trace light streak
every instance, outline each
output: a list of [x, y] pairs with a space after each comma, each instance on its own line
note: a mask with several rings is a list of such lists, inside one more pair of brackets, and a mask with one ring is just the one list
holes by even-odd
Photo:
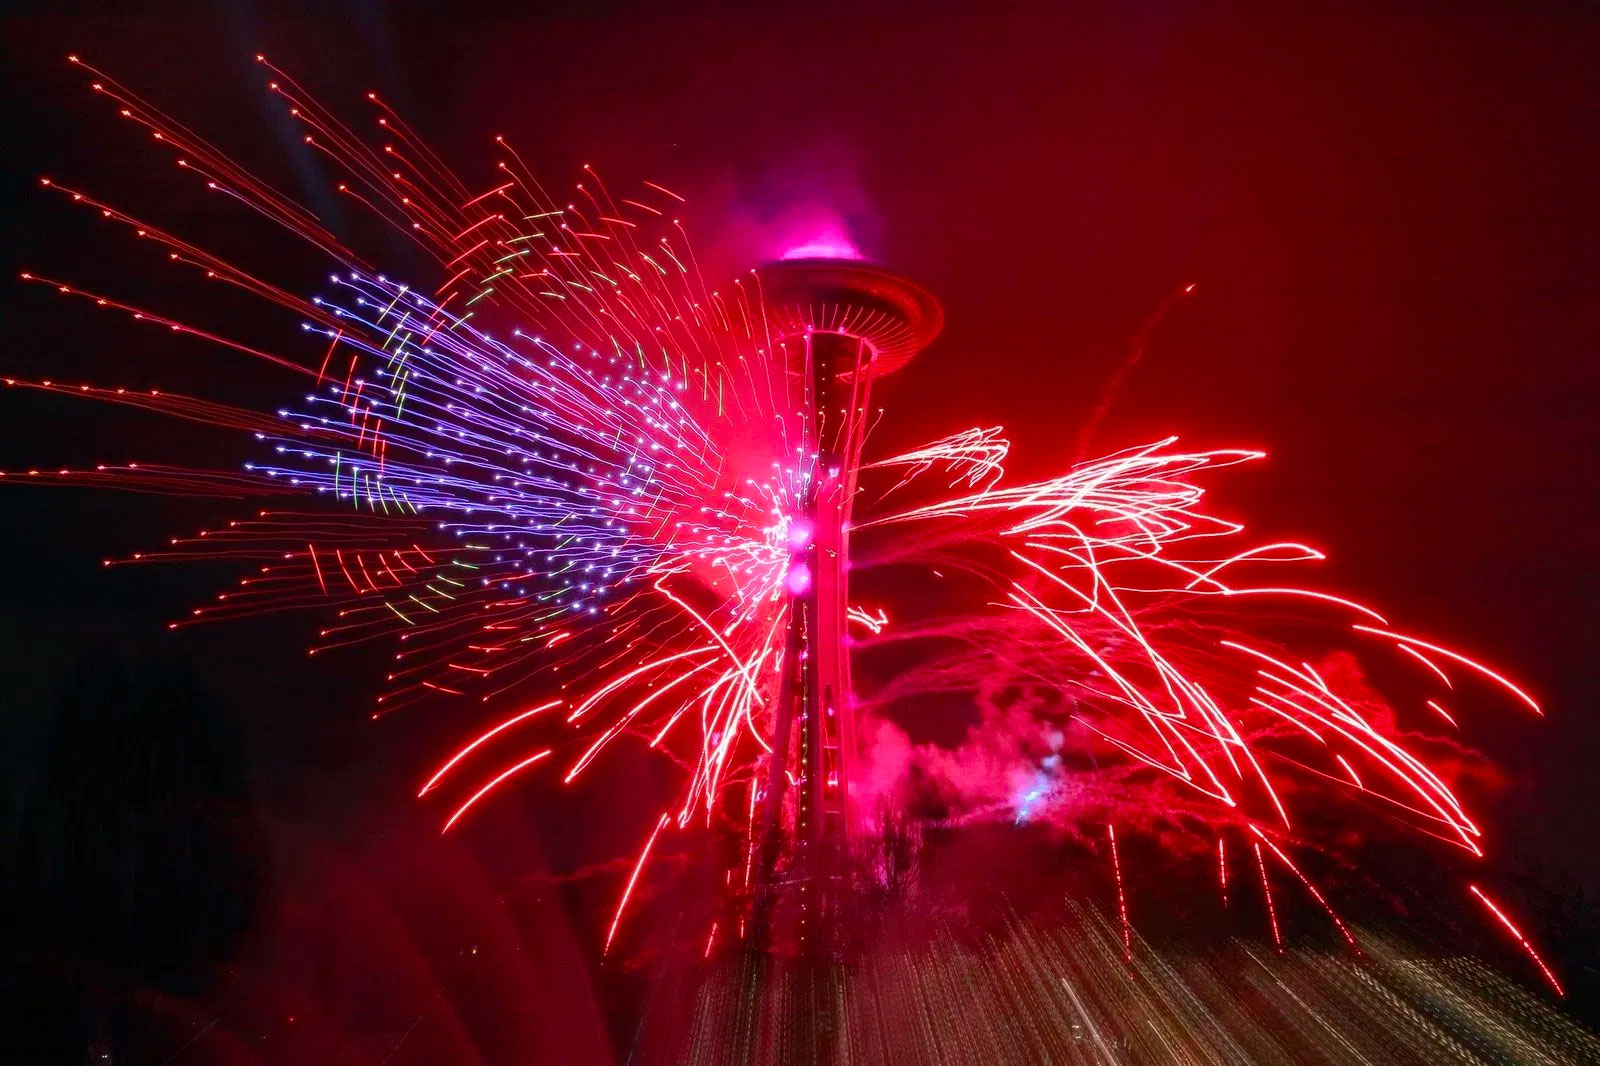
[[[1327, 914], [1349, 946], [1359, 954], [1360, 950], [1353, 936], [1323, 895], [1281, 849], [1275, 844], [1256, 826], [1252, 824], [1251, 829], [1262, 843], [1266, 844], [1286, 867], [1292, 872]], [[1263, 870], [1263, 883], [1265, 887], [1265, 875]]]
[[[759, 274], [721, 291], [708, 287], [677, 212], [687, 198], [649, 181], [614, 199], [590, 167], [564, 199], [552, 197], [505, 138], [493, 186], [476, 194], [374, 94], [382, 149], [370, 145], [263, 56], [277, 98], [336, 176], [333, 189], [401, 234], [435, 264], [421, 289], [388, 277], [338, 241], [311, 213], [136, 93], [77, 59], [102, 98], [171, 153], [178, 178], [324, 253], [331, 269], [321, 296], [301, 296], [89, 194], [44, 179], [49, 194], [160, 251], [171, 271], [246, 293], [300, 320], [305, 351], [271, 352], [66, 282], [23, 273], [28, 283], [285, 372], [283, 406], [257, 411], [168, 390], [6, 379], [6, 385], [136, 408], [247, 434], [258, 454], [240, 470], [130, 462], [0, 473], [3, 482], [86, 485], [251, 502], [238, 518], [111, 564], [223, 559], [249, 569], [235, 587], [171, 626], [309, 608], [332, 615], [312, 652], [391, 637], [398, 649], [378, 702], [381, 714], [426, 702], [483, 708], [534, 705], [483, 727], [435, 768], [417, 795], [465, 792], [445, 831], [505, 781], [561, 749], [576, 752], [564, 780], [589, 772], [618, 736], [636, 736], [684, 770], [670, 812], [740, 836], [745, 887], [753, 881], [757, 781], [802, 778], [797, 752], [773, 775], [775, 699], [793, 618], [786, 601], [812, 590], [817, 536], [804, 488], [824, 476], [803, 390], [772, 339]], [[967, 693], [978, 706], [1011, 687], [1038, 700], [985, 724], [1007, 732], [1013, 764], [962, 778], [957, 815], [1107, 828], [1126, 950], [1133, 940], [1114, 825], [1199, 849], [1215, 839], [1221, 897], [1229, 898], [1225, 832], [1260, 833], [1257, 818], [1295, 825], [1300, 805], [1379, 804], [1416, 828], [1480, 855], [1479, 832], [1437, 747], [1395, 725], [1396, 709], [1361, 683], [1360, 662], [1341, 672], [1285, 647], [1278, 622], [1316, 627], [1319, 646], [1404, 656], [1449, 689], [1452, 666], [1466, 667], [1542, 714], [1529, 693], [1488, 665], [1423, 638], [1395, 632], [1377, 609], [1330, 592], [1244, 577], [1324, 559], [1304, 543], [1253, 543], [1244, 524], [1209, 512], [1205, 484], [1217, 472], [1264, 458], [1256, 449], [1189, 449], [1172, 437], [1078, 461], [1054, 476], [1018, 484], [1005, 476], [1011, 444], [995, 426], [971, 428], [861, 465], [853, 567], [918, 566], [953, 607], [908, 611], [847, 605], [851, 658], [931, 642], [873, 692], [845, 693], [835, 706], [888, 722], [930, 694]], [[633, 870], [605, 942], [608, 948], [662, 826], [664, 813]], [[1275, 945], [1283, 946], [1260, 844], [1253, 840]], [[1282, 849], [1265, 842], [1326, 909], [1325, 899]], [[864, 404], [842, 411], [865, 435], [873, 422]], [[1439, 701], [1419, 695], [1418, 708], [1456, 725]], [[560, 705], [571, 713], [513, 729]]]
[[447, 832], [479, 800], [508, 778], [552, 754], [550, 749], [544, 749], [504, 770], [476, 792], [451, 815], [444, 824], [441, 832]]
[[1228, 871], [1225, 842], [1220, 836], [1217, 841], [1217, 853], [1219, 884], [1221, 898], [1224, 906], [1228, 906]]
[[1468, 886], [1471, 893], [1477, 897], [1526, 952], [1558, 995], [1565, 997], [1565, 990], [1554, 973], [1521, 931], [1499, 906], [1474, 883]]
[[1488, 677], [1522, 701], [1536, 714], [1542, 715], [1543, 711], [1533, 697], [1509, 679], [1486, 665], [1465, 655], [1415, 637], [1355, 624], [1352, 629], [1389, 638], [1403, 645], [1415, 645], [1454, 660]]
[[668, 823], [668, 815], [663, 813], [659, 818], [636, 861], [620, 900], [605, 940], [604, 951], [608, 953], [636, 884], [659, 834]]
[[505, 730], [530, 717], [560, 705], [562, 700], [553, 700], [534, 707], [508, 719], [478, 737], [459, 750], [439, 768], [417, 793], [420, 798], [431, 790], [449, 770], [479, 746]]
[[1274, 946], [1279, 951], [1283, 951], [1283, 943], [1277, 920], [1276, 910], [1264, 860], [1259, 843], [1253, 843], [1254, 853], [1256, 858]]
[[1124, 951], [1127, 958], [1131, 961], [1132, 943], [1132, 936], [1119, 856], [1114, 825], [1107, 825], [1107, 833], [1117, 892], [1118, 910], [1122, 932]]

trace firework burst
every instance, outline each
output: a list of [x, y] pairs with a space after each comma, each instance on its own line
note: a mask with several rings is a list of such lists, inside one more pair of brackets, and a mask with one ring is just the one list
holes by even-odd
[[[620, 744], [640, 744], [683, 766], [682, 786], [634, 855], [605, 939], [609, 948], [666, 837], [702, 826], [732, 833], [740, 851], [723, 880], [743, 900], [760, 873], [758, 812], [774, 767], [773, 704], [785, 663], [808, 488], [817, 479], [822, 417], [871, 430], [868, 408], [813, 413], [757, 271], [716, 289], [702, 276], [673, 191], [647, 181], [614, 192], [591, 169], [562, 197], [548, 191], [505, 138], [496, 138], [498, 182], [472, 190], [374, 93], [372, 145], [262, 56], [271, 91], [341, 177], [335, 191], [391, 226], [437, 263], [438, 284], [423, 290], [380, 273], [304, 208], [132, 90], [72, 56], [121, 118], [142, 128], [201, 195], [222, 196], [320, 250], [333, 266], [321, 295], [302, 297], [89, 193], [46, 178], [44, 186], [162, 249], [173, 268], [243, 291], [300, 318], [307, 344], [298, 353], [271, 352], [68, 282], [24, 274], [68, 297], [278, 368], [299, 398], [270, 414], [175, 392], [8, 379], [8, 384], [130, 406], [251, 434], [260, 457], [236, 470], [142, 464], [10, 473], [9, 478], [258, 501], [249, 514], [120, 563], [222, 558], [255, 566], [236, 586], [176, 625], [311, 608], [328, 618], [312, 653], [397, 636], [399, 648], [373, 717], [428, 700], [463, 707], [461, 740], [421, 774], [417, 791], [449, 833], [534, 773], [573, 782]], [[1207, 510], [1204, 489], [1213, 474], [1262, 457], [1257, 451], [1187, 449], [1171, 438], [1076, 464], [1057, 477], [1013, 485], [1002, 428], [973, 429], [864, 465], [853, 533], [868, 550], [857, 567], [907, 567], [978, 595], [959, 611], [895, 617], [894, 604], [847, 604], [857, 655], [922, 647], [901, 672], [851, 707], [889, 733], [931, 693], [961, 692], [988, 706], [1005, 689], [1031, 694], [974, 733], [984, 758], [923, 752], [959, 818], [1049, 822], [1105, 845], [1116, 876], [1122, 944], [1133, 947], [1116, 830], [1158, 832], [1214, 852], [1220, 892], [1235, 878], [1259, 875], [1275, 935], [1271, 880], [1315, 899], [1346, 939], [1356, 941], [1296, 860], [1305, 811], [1369, 806], [1479, 857], [1482, 836], [1430, 732], [1456, 730], [1456, 687], [1484, 683], [1536, 714], [1537, 702], [1492, 666], [1395, 626], [1370, 606], [1268, 576], [1323, 556], [1302, 543], [1251, 543], [1244, 526]], [[1397, 659], [1431, 687], [1413, 708], [1382, 702], [1333, 648]], [[748, 934], [746, 903], [705, 933], [705, 948]], [[1472, 893], [1560, 986], [1505, 910], [1474, 885]], [[876, 758], [877, 793], [898, 796], [907, 762]], [[1314, 662], [1291, 649], [1309, 626], [1325, 654]], [[512, 712], [488, 720], [477, 708], [491, 702]]]

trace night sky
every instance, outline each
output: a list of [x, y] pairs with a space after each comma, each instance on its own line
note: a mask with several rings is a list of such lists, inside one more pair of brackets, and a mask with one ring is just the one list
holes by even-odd
[[[1505, 885], [1593, 1013], [1600, 867], [1597, 611], [1596, 249], [1600, 247], [1600, 22], [1589, 5], [1286, 18], [1253, 10], [1199, 17], [1155, 3], [1133, 15], [849, 14], [666, 16], [609, 8], [446, 16], [383, 4], [158, 4], [114, 17], [74, 4], [25, 5], [5, 17], [4, 262], [198, 315], [303, 358], [293, 319], [206, 296], [128, 240], [38, 189], [41, 173], [96, 191], [309, 293], [324, 264], [182, 183], [163, 154], [133, 134], [62, 60], [78, 50], [331, 218], [395, 276], [424, 266], [329, 199], [329, 176], [276, 111], [251, 56], [264, 51], [349, 119], [364, 119], [361, 93], [378, 88], [469, 181], [488, 183], [500, 132], [557, 185], [589, 162], [606, 175], [652, 178], [681, 191], [708, 269], [727, 274], [767, 255], [797, 204], [841, 214], [869, 255], [920, 280], [945, 302], [946, 334], [878, 394], [891, 412], [873, 445], [882, 450], [975, 425], [1006, 425], [1017, 475], [1055, 470], [1153, 310], [1183, 283], [1198, 289], [1156, 328], [1091, 446], [1101, 452], [1174, 432], [1192, 446], [1263, 446], [1272, 458], [1225, 481], [1220, 504], [1267, 536], [1307, 540], [1333, 557], [1308, 583], [1378, 603], [1397, 625], [1502, 663], [1543, 700], [1545, 722], [1489, 700], [1466, 708], [1468, 739], [1500, 765], [1505, 786], [1482, 797], [1494, 884]], [[227, 566], [103, 569], [101, 559], [141, 550], [228, 514], [224, 505], [79, 490], [0, 487], [0, 666], [6, 678], [0, 742], [8, 875], [59, 896], [61, 869], [19, 860], [49, 791], [101, 765], [110, 736], [138, 752], [139, 715], [101, 726], [84, 707], [109, 699], [185, 706], [213, 756], [116, 770], [138, 789], [182, 793], [185, 779], [231, 812], [233, 860], [262, 902], [237, 914], [204, 902], [210, 933], [174, 962], [135, 944], [105, 966], [145, 968], [168, 994], [235, 951], [259, 958], [270, 902], [345, 887], [353, 900], [431, 865], [443, 900], [491, 899], [539, 869], [567, 869], [629, 848], [651, 808], [615, 827], [583, 825], [583, 799], [542, 820], [529, 804], [486, 819], [478, 854], [465, 844], [424, 863], [407, 843], [430, 833], [406, 786], [452, 722], [366, 722], [382, 653], [307, 660], [310, 618], [290, 616], [169, 634], [164, 625], [233, 580]], [[187, 389], [270, 409], [299, 389], [294, 381], [19, 284], [2, 283], [5, 374]], [[227, 435], [51, 397], [0, 390], [0, 470], [139, 459], [244, 461], [249, 447]], [[561, 888], [530, 919], [544, 936], [543, 965], [581, 967], [597, 941], [596, 912], [580, 888]], [[606, 982], [571, 998], [600, 1041]], [[108, 662], [129, 677], [74, 696]], [[641, 766], [642, 788], [663, 787], [661, 773]]]

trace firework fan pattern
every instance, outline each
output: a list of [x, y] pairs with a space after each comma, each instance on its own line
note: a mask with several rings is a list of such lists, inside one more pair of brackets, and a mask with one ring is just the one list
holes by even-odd
[[[438, 264], [425, 288], [387, 277], [296, 203], [176, 119], [76, 56], [98, 97], [167, 152], [180, 178], [292, 233], [329, 259], [322, 292], [304, 298], [65, 181], [42, 185], [161, 249], [174, 269], [241, 290], [302, 321], [303, 350], [272, 352], [63, 280], [24, 273], [23, 280], [281, 372], [287, 406], [262, 412], [172, 391], [8, 379], [6, 384], [124, 405], [253, 435], [259, 457], [239, 470], [141, 464], [7, 472], [7, 481], [80, 484], [245, 501], [247, 511], [213, 529], [113, 563], [223, 558], [254, 566], [240, 583], [174, 626], [304, 608], [327, 619], [312, 653], [397, 637], [397, 653], [373, 717], [422, 702], [449, 707], [461, 738], [419, 777], [418, 793], [450, 832], [537, 773], [571, 783], [620, 745], [641, 745], [682, 766], [682, 788], [626, 863], [605, 945], [611, 948], [665, 838], [711, 826], [744, 841], [725, 883], [748, 896], [759, 843], [753, 830], [773, 749], [770, 705], [782, 668], [802, 501], [817, 458], [804, 388], [770, 322], [760, 269], [718, 287], [701, 275], [676, 192], [645, 181], [614, 190], [589, 168], [565, 195], [549, 193], [507, 140], [496, 138], [497, 183], [472, 190], [374, 93], [370, 144], [263, 56], [271, 91], [341, 177], [336, 192], [391, 226]], [[1172, 438], [1075, 463], [1061, 475], [1019, 485], [1005, 475], [1009, 444], [997, 427], [974, 429], [864, 464], [853, 534], [864, 548], [857, 567], [909, 567], [977, 593], [977, 604], [897, 619], [894, 603], [850, 603], [856, 656], [895, 647], [907, 667], [857, 700], [857, 713], [880, 724], [869, 792], [902, 797], [909, 746], [893, 725], [930, 693], [990, 694], [1009, 686], [1038, 696], [1024, 708], [985, 716], [985, 731], [1041, 739], [966, 763], [952, 752], [942, 780], [955, 817], [1053, 823], [1103, 849], [1116, 876], [1121, 943], [1133, 947], [1117, 832], [1151, 832], [1212, 853], [1220, 892], [1238, 877], [1259, 882], [1277, 938], [1273, 891], [1305, 893], [1358, 948], [1296, 853], [1332, 845], [1302, 836], [1308, 813], [1367, 807], [1480, 857], [1481, 831], [1457, 790], [1456, 702], [1492, 688], [1511, 706], [1539, 714], [1535, 699], [1492, 666], [1392, 623], [1370, 606], [1271, 576], [1323, 557], [1305, 544], [1252, 542], [1243, 526], [1208, 511], [1204, 492], [1215, 474], [1262, 457], [1257, 451], [1188, 449]], [[1376, 698], [1355, 663], [1381, 655], [1403, 666], [1429, 694], [1406, 706]], [[1507, 909], [1473, 884], [1468, 897], [1560, 988]], [[705, 951], [748, 934], [742, 921], [704, 929]], [[1298, 655], [1285, 633], [1312, 633], [1321, 658]], [[837, 412], [875, 425], [878, 411]]]

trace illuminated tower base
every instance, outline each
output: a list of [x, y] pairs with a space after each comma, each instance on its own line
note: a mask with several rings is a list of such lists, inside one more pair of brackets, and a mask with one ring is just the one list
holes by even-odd
[[800, 512], [792, 524], [786, 649], [774, 712], [773, 753], [768, 764], [762, 822], [762, 877], [757, 888], [757, 922], [771, 922], [782, 896], [793, 919], [793, 938], [806, 953], [828, 949], [849, 845], [851, 765], [857, 749], [845, 629], [848, 606], [849, 525], [873, 379], [902, 367], [939, 332], [944, 316], [934, 297], [913, 283], [875, 267], [853, 261], [802, 259], [779, 262], [760, 271], [769, 323], [788, 372], [803, 397], [802, 487]]

